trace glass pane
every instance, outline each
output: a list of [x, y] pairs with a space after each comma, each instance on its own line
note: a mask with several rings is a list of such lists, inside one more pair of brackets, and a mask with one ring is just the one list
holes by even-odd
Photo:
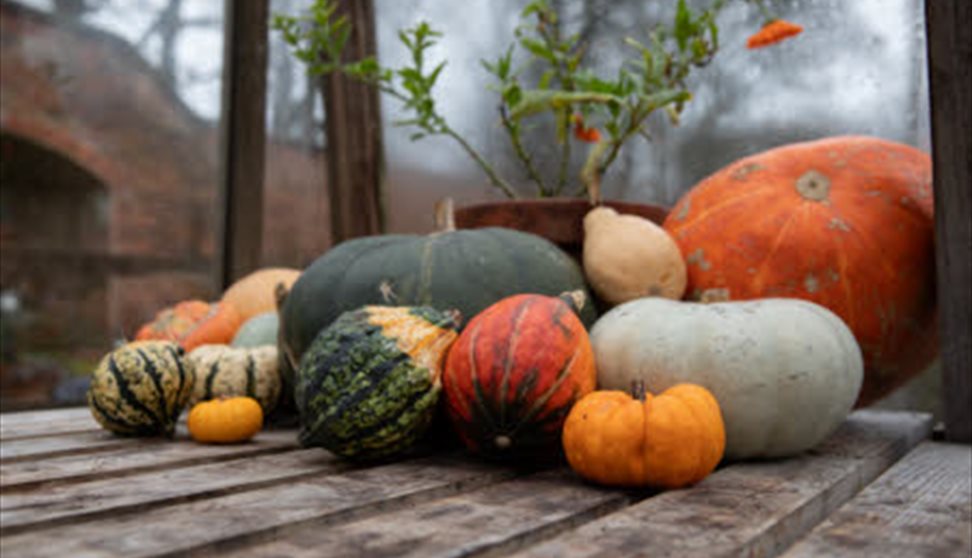
[[209, 0], [38, 0], [0, 3], [3, 45], [0, 193], [0, 246], [4, 255], [0, 286], [2, 306], [2, 371], [4, 411], [19, 407], [81, 402], [85, 379], [99, 358], [119, 339], [129, 338], [161, 308], [184, 299], [215, 299], [213, 261], [216, 252], [218, 165], [218, 120], [220, 109], [223, 4]]

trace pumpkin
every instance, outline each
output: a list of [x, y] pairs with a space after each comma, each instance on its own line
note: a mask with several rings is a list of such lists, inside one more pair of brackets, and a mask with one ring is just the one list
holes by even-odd
[[249, 397], [229, 397], [200, 402], [194, 405], [188, 414], [187, 425], [190, 435], [195, 441], [203, 443], [234, 443], [249, 440], [262, 429], [264, 413], [260, 403]]
[[488, 457], [520, 459], [548, 456], [557, 453], [563, 421], [574, 402], [595, 388], [596, 374], [593, 355], [587, 332], [572, 308], [584, 304], [582, 299], [577, 302], [570, 296], [559, 297], [525, 294], [506, 298], [489, 307], [470, 321], [448, 354], [443, 382], [445, 408], [455, 429], [469, 450]]
[[95, 419], [102, 427], [117, 434], [147, 436], [173, 436], [177, 419], [185, 406], [192, 390], [194, 377], [184, 368], [182, 356], [183, 350], [174, 343], [162, 341], [143, 341], [129, 343], [111, 352], [104, 357], [93, 372], [87, 396], [88, 405]]
[[275, 346], [263, 346], [251, 348], [233, 347], [226, 345], [203, 345], [186, 354], [185, 359], [188, 370], [195, 376], [195, 384], [190, 401], [190, 405], [203, 401], [224, 397], [244, 396], [252, 398], [259, 402], [264, 412], [268, 413], [276, 406], [281, 390], [281, 381], [279, 376], [277, 350]]
[[425, 433], [435, 413], [441, 389], [442, 366], [446, 352], [457, 336], [455, 315], [426, 307], [394, 307], [368, 306], [342, 315], [316, 337], [302, 359], [298, 370], [295, 397], [300, 419], [299, 442], [305, 446], [320, 446], [346, 459], [365, 460], [388, 456], [406, 450]]
[[243, 323], [236, 333], [231, 343], [232, 346], [239, 347], [256, 347], [266, 345], [276, 345], [279, 325], [279, 319], [276, 312], [266, 312], [255, 316]]
[[686, 266], [678, 246], [664, 229], [647, 219], [634, 215], [621, 215], [611, 208], [601, 206], [593, 209], [584, 218], [583, 266], [585, 274], [593, 289], [602, 300], [614, 305], [645, 296], [661, 296], [674, 299], [682, 299], [686, 284]]
[[623, 391], [595, 391], [582, 398], [570, 411], [563, 428], [563, 444], [565, 455], [571, 468], [585, 479], [605, 485], [632, 487], [678, 488], [697, 483], [713, 471], [722, 458], [725, 447], [725, 431], [718, 402], [707, 389], [691, 384], [678, 384], [655, 396], [645, 393], [643, 388], [633, 396]]
[[253, 317], [266, 312], [276, 311], [276, 304], [275, 289], [279, 283], [289, 289], [299, 276], [301, 272], [296, 269], [276, 267], [257, 270], [234, 282], [223, 294], [222, 301], [231, 305], [237, 310], [243, 323]]
[[[465, 319], [473, 316], [502, 298], [521, 293], [556, 295], [566, 291], [581, 290], [588, 294], [582, 271], [576, 262], [552, 243], [538, 236], [502, 228], [454, 230], [448, 216], [442, 216], [442, 231], [426, 236], [388, 235], [359, 238], [341, 243], [319, 258], [305, 270], [281, 303], [280, 344], [285, 381], [316, 334], [344, 312], [372, 304], [429, 306], [440, 309], [456, 309]], [[582, 321], [592, 325], [596, 315], [591, 304], [581, 310]]]
[[789, 456], [813, 447], [836, 429], [849, 413], [859, 393], [863, 377], [862, 355], [852, 333], [839, 317], [820, 305], [797, 299], [765, 299], [757, 301], [702, 304], [645, 297], [619, 306], [606, 313], [592, 328], [591, 338], [597, 363], [599, 384], [602, 389], [625, 389], [635, 381], [643, 381], [649, 391], [656, 393], [683, 382], [704, 386], [717, 398], [722, 411], [727, 437], [726, 456], [733, 459]]
[[837, 137], [776, 148], [735, 162], [694, 186], [674, 207], [663, 224], [679, 245], [688, 263], [688, 293], [693, 299], [738, 300], [772, 297], [802, 298], [823, 305], [841, 317], [852, 330], [864, 354], [866, 374], [858, 405], [866, 405], [885, 395], [928, 366], [937, 352], [933, 207], [930, 158], [923, 152], [905, 145], [867, 137]]
[[151, 322], [141, 327], [136, 335], [135, 340], [166, 340], [176, 342], [188, 352], [202, 344], [225, 344], [231, 341], [241, 323], [239, 314], [231, 305], [224, 303], [208, 303], [198, 300], [191, 300], [182, 302], [159, 312]]

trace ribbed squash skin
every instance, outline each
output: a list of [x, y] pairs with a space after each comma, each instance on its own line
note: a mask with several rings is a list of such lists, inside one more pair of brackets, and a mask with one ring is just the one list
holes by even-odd
[[560, 298], [526, 294], [509, 297], [491, 306], [470, 321], [450, 351], [443, 379], [445, 406], [456, 431], [471, 451], [495, 458], [523, 458], [556, 454], [559, 450], [562, 424], [574, 402], [595, 388], [596, 373], [591, 345], [586, 330], [568, 303]]
[[[502, 228], [486, 228], [435, 233], [427, 236], [389, 235], [360, 238], [341, 243], [319, 258], [303, 272], [290, 291], [281, 309], [280, 355], [286, 359], [280, 366], [286, 382], [304, 352], [319, 331], [331, 323], [341, 314], [370, 304], [415, 305], [458, 310], [465, 321], [504, 297], [521, 293], [535, 293], [555, 296], [566, 291], [587, 290], [583, 274], [576, 262], [552, 243], [538, 236]], [[580, 314], [584, 323], [591, 325], [597, 317], [592, 305], [588, 304]]]
[[190, 406], [199, 402], [225, 397], [249, 397], [255, 399], [261, 406], [265, 415], [276, 406], [281, 390], [281, 383], [278, 370], [278, 358], [276, 346], [262, 346], [253, 348], [233, 347], [225, 345], [203, 345], [193, 350], [185, 356], [186, 365], [195, 377], [195, 385], [190, 402]]
[[664, 224], [681, 248], [688, 265], [688, 295], [694, 299], [740, 300], [773, 297], [802, 298], [827, 307], [847, 323], [860, 345], [865, 358], [865, 382], [857, 405], [869, 405], [927, 367], [937, 353], [933, 200], [930, 156], [910, 146], [868, 137], [836, 137], [780, 147], [738, 160], [699, 183], [674, 206]]
[[295, 397], [301, 424], [299, 440], [303, 446], [320, 446], [344, 458], [362, 460], [384, 457], [407, 449], [425, 433], [435, 412], [441, 389], [441, 371], [446, 352], [457, 336], [455, 317], [427, 307], [391, 307], [369, 306], [341, 316], [317, 336], [305, 354], [298, 369]]
[[158, 435], [173, 436], [177, 419], [187, 402], [192, 391], [194, 377], [183, 365], [182, 350], [176, 343], [161, 341], [140, 341], [128, 344], [110, 353], [103, 358], [93, 373], [87, 397], [90, 409], [96, 421], [109, 431], [124, 435], [151, 436]]

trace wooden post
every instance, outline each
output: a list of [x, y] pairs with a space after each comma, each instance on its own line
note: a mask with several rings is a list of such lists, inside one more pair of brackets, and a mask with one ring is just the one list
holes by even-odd
[[925, 0], [930, 88], [935, 198], [938, 297], [940, 310], [946, 437], [950, 441], [972, 443], [972, 138], [972, 4], [967, 0]]
[[[383, 231], [382, 192], [383, 157], [380, 108], [377, 90], [354, 81], [337, 73], [323, 78], [324, 103], [326, 116], [328, 179], [328, 191], [331, 215], [332, 241], [336, 243], [355, 237], [377, 234]], [[347, 60], [355, 60], [376, 54], [374, 11], [372, 0], [339, 0], [337, 14], [347, 17], [353, 29], [344, 54]]]
[[265, 144], [265, 119], [268, 24], [268, 0], [227, 1], [225, 5], [221, 134], [221, 204], [224, 214], [219, 242], [222, 252], [217, 268], [217, 285], [220, 292], [235, 280], [260, 266], [263, 230], [263, 199]]

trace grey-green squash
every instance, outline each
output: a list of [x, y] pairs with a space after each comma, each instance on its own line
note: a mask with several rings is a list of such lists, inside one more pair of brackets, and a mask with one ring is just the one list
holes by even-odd
[[441, 376], [446, 352], [457, 337], [455, 316], [426, 307], [396, 307], [368, 306], [342, 315], [315, 338], [301, 360], [296, 379], [295, 398], [300, 420], [299, 440], [302, 445], [322, 447], [343, 458], [365, 460], [388, 456], [406, 450], [425, 433], [433, 418], [441, 390]]
[[862, 353], [851, 331], [838, 316], [820, 305], [797, 299], [763, 299], [754, 301], [699, 304], [654, 297], [634, 300], [614, 308], [597, 322], [591, 332], [600, 389], [628, 389], [634, 381], [643, 381], [647, 390], [657, 393], [680, 383], [692, 383], [705, 387], [716, 397], [722, 410], [726, 431], [726, 457], [736, 459], [790, 456], [815, 446], [841, 425], [857, 399], [863, 380]]
[[104, 357], [93, 372], [87, 398], [90, 410], [98, 423], [107, 430], [123, 435], [146, 436], [173, 436], [177, 419], [187, 403], [193, 388], [194, 377], [185, 367], [183, 361], [183, 350], [177, 344], [166, 341], [137, 341], [125, 345], [111, 352]]
[[270, 345], [255, 347], [233, 347], [226, 345], [203, 345], [188, 353], [185, 357], [187, 367], [195, 377], [195, 385], [189, 405], [218, 398], [244, 396], [253, 398], [260, 404], [265, 415], [277, 405], [281, 390], [281, 380], [279, 375], [277, 347]]
[[257, 315], [247, 320], [236, 333], [231, 343], [233, 347], [256, 347], [266, 345], [276, 345], [279, 326], [279, 320], [277, 312], [266, 312]]

